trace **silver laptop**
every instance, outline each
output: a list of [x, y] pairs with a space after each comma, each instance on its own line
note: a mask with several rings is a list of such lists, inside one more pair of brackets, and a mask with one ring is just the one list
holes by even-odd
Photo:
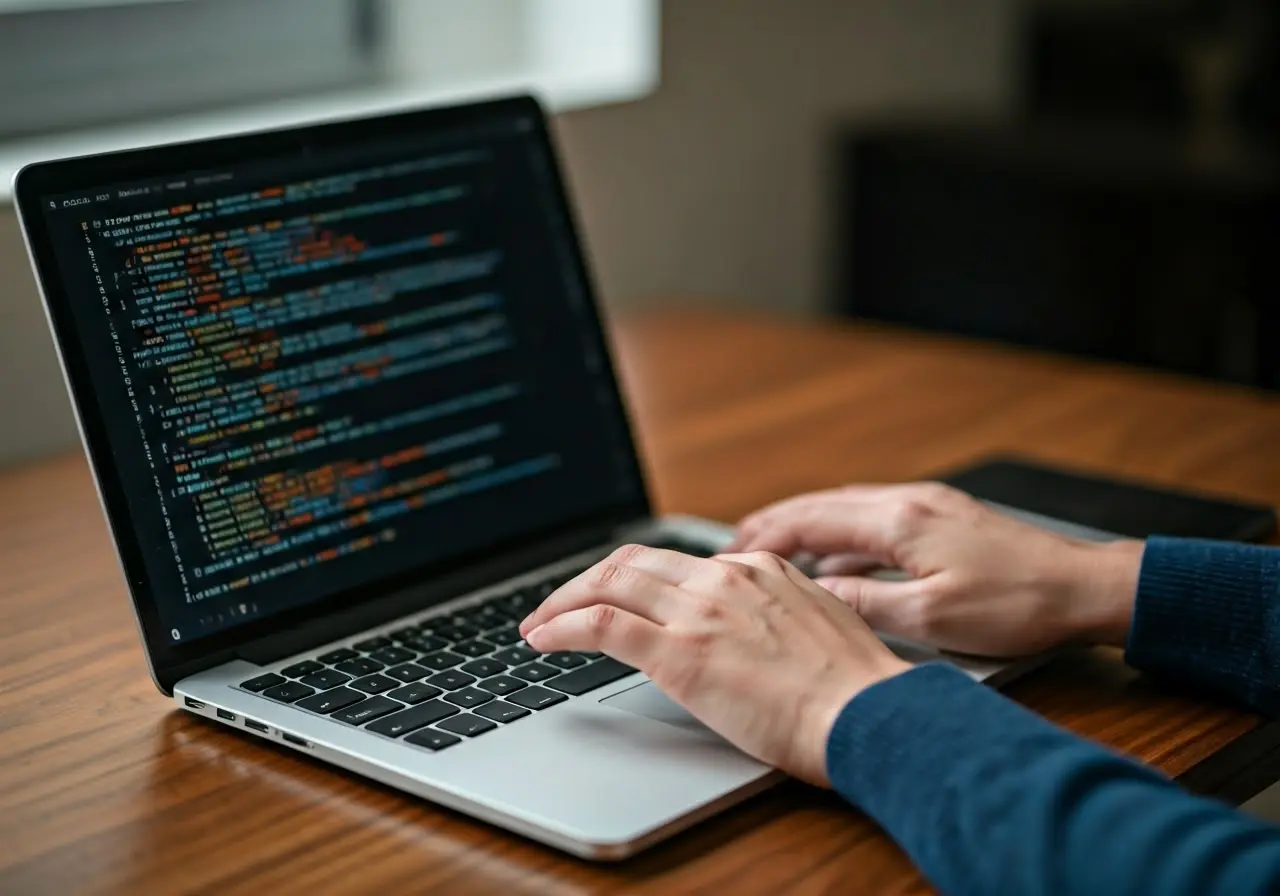
[[[20, 171], [15, 185], [22, 223], [85, 444], [131, 596], [154, 681], [185, 710], [584, 857], [623, 858], [774, 783], [779, 775], [709, 733], [626, 665], [597, 654], [537, 654], [522, 643], [515, 625], [553, 589], [621, 543], [642, 542], [708, 556], [729, 540], [729, 530], [707, 520], [653, 515], [542, 111], [529, 97], [38, 164]], [[956, 660], [979, 679], [1010, 671], [1005, 665]], [[915, 659], [937, 656], [924, 648], [896, 645]]]

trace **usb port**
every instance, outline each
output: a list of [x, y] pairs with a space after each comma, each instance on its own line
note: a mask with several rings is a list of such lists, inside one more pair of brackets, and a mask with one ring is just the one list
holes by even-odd
[[248, 728], [263, 733], [269, 733], [269, 726], [263, 723], [247, 718], [244, 721], [244, 725]]
[[224, 709], [218, 708], [216, 712], [218, 718], [229, 721], [235, 721], [237, 717], [234, 713]]
[[205, 708], [205, 704], [190, 697], [184, 697], [184, 703], [189, 708], [200, 710]]
[[290, 734], [281, 732], [281, 736], [284, 741], [299, 747], [310, 748], [311, 744], [306, 740]]

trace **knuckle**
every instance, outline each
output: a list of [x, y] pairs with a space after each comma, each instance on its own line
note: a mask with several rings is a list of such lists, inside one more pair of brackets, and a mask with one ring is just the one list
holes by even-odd
[[588, 578], [589, 586], [597, 590], [607, 590], [625, 579], [629, 567], [611, 558], [601, 562], [594, 567]]
[[786, 565], [786, 561], [776, 553], [765, 551], [756, 551], [749, 555], [757, 566], [756, 568], [771, 571], [782, 571]]
[[602, 638], [613, 629], [616, 618], [616, 609], [609, 605], [596, 605], [590, 609], [587, 619], [588, 627], [592, 634], [598, 638]]
[[640, 555], [648, 549], [642, 545], [631, 543], [617, 547], [610, 555], [609, 560], [619, 565], [628, 565], [635, 561]]
[[934, 515], [935, 510], [933, 505], [926, 496], [916, 493], [903, 498], [893, 509], [890, 520], [892, 528], [899, 536], [908, 535], [918, 531], [921, 526]]
[[718, 561], [716, 571], [715, 586], [722, 589], [732, 589], [740, 586], [749, 580], [750, 568], [744, 564], [728, 561]]
[[954, 488], [944, 483], [936, 481], [927, 481], [919, 484], [919, 496], [929, 504], [942, 504], [952, 499], [958, 493]]

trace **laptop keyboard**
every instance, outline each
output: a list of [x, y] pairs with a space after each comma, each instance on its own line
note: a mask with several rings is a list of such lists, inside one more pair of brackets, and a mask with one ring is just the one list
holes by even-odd
[[[582, 571], [585, 567], [562, 572], [449, 614], [361, 640], [240, 683], [241, 689], [392, 738], [434, 751], [447, 748], [613, 682], [637, 671], [597, 652], [569, 652], [540, 654], [523, 643], [516, 626], [557, 588]], [[710, 556], [711, 552], [687, 541], [665, 540], [652, 545], [698, 556]]]

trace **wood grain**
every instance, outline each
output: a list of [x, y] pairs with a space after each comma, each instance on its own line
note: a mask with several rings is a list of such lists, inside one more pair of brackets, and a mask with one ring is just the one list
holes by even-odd
[[[278, 751], [175, 712], [150, 683], [91, 483], [80, 457], [70, 456], [0, 475], [0, 893], [355, 892], [577, 893], [598, 892], [928, 892], [909, 862], [870, 822], [826, 793], [788, 784], [620, 866], [592, 866], [297, 756]], [[620, 323], [615, 338], [660, 507], [731, 520], [767, 500], [840, 482], [918, 478], [998, 450], [1280, 504], [1280, 402], [1262, 394], [1067, 360], [876, 329], [700, 314], [663, 313]], [[1141, 758], [1206, 790], [1240, 788], [1280, 754], [1275, 728], [1238, 709], [1147, 681], [1126, 669], [1114, 652], [1094, 651], [1065, 657], [1011, 687], [1011, 695], [1064, 726]]]

